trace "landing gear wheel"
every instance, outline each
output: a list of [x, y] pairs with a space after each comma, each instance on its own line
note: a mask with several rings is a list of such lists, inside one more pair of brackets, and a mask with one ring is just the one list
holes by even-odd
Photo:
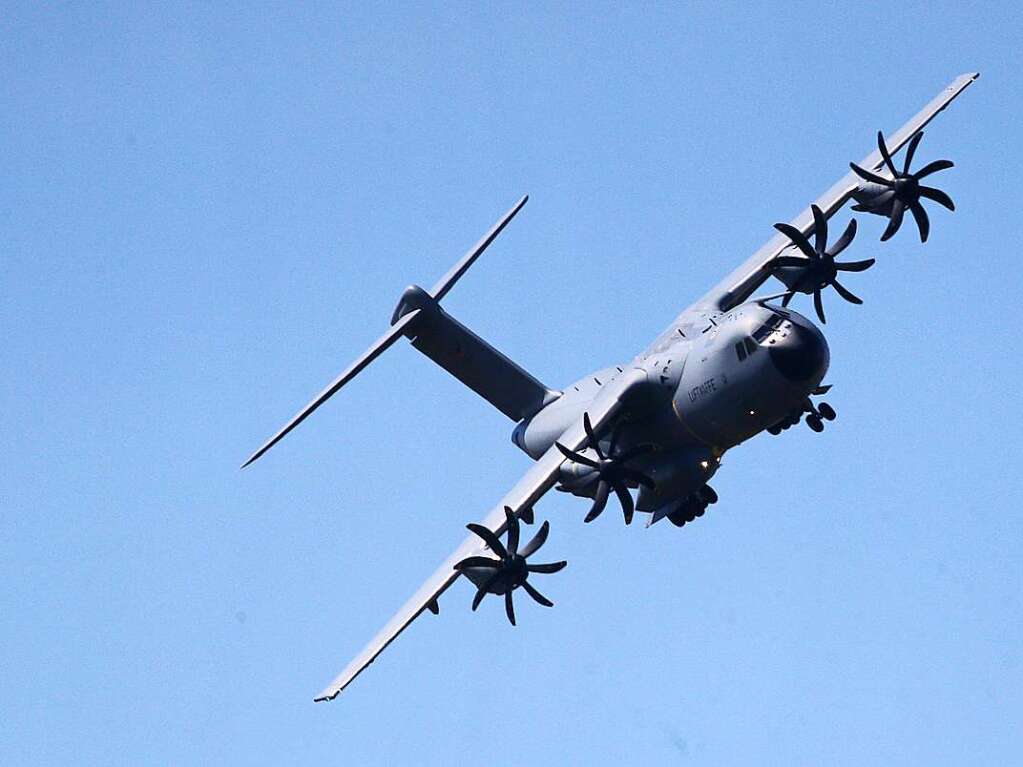
[[676, 512], [668, 516], [669, 521], [671, 521], [675, 526], [679, 528], [683, 527], [686, 523], [686, 519], [680, 515]]
[[819, 413], [822, 418], [828, 421], [833, 421], [836, 417], [836, 413], [832, 407], [825, 402], [821, 402], [817, 408]]
[[815, 414], [811, 414], [806, 417], [806, 423], [813, 431], [818, 433], [822, 432], [824, 427], [820, 417]]
[[702, 500], [705, 506], [715, 504], [718, 500], [718, 495], [710, 485], [705, 485], [697, 491], [698, 497]]

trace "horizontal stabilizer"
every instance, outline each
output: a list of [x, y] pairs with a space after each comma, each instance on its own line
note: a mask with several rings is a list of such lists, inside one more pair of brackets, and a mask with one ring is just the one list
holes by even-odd
[[[548, 391], [524, 371], [463, 327], [440, 312], [437, 303], [485, 250], [526, 203], [529, 196], [523, 196], [435, 285], [429, 295], [417, 287], [406, 291], [391, 320], [392, 327], [361, 356], [301, 410], [279, 431], [245, 461], [243, 469], [258, 459], [402, 336], [416, 339], [420, 349], [507, 413], [518, 412], [539, 395], [541, 402]], [[429, 340], [417, 340], [418, 326], [425, 318], [423, 308], [430, 310], [434, 328]], [[460, 349], [472, 353], [471, 363], [467, 365], [457, 360]], [[513, 379], [506, 382], [493, 382], [494, 371], [507, 373]], [[417, 300], [426, 297], [421, 306], [412, 306], [407, 299], [410, 295]], [[447, 318], [451, 323], [446, 324], [439, 318]], [[543, 395], [535, 394], [538, 386]]]
[[308, 404], [301, 410], [276, 434], [245, 461], [241, 468], [245, 468], [260, 457], [316, 410], [321, 405], [395, 342], [404, 335], [407, 328], [415, 322], [419, 315], [417, 310], [405, 315], [382, 336], [361, 356], [336, 378]]

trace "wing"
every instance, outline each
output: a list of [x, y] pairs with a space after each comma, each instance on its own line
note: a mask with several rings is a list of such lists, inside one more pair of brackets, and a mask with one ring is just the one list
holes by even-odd
[[[770, 264], [790, 243], [789, 237], [779, 233], [775, 235], [749, 259], [693, 305], [692, 309], [726, 311], [748, 299], [771, 275]], [[893, 154], [910, 140], [912, 136], [922, 129], [978, 77], [980, 73], [967, 73], [958, 77], [944, 89], [918, 113], [885, 141]], [[851, 170], [814, 202], [829, 219], [849, 200], [862, 182]], [[891, 178], [879, 151], [875, 149], [859, 165], [884, 177]], [[814, 228], [812, 211], [809, 207], [789, 223], [809, 238]]]
[[[426, 609], [436, 610], [437, 599], [459, 576], [453, 565], [466, 557], [485, 553], [485, 546], [476, 535], [471, 535], [458, 548], [399, 610], [372, 640], [324, 690], [315, 697], [316, 702], [333, 699], [346, 687], [410, 624]], [[506, 494], [481, 523], [500, 536], [508, 525], [503, 507], [508, 506], [518, 515], [531, 506], [556, 483], [561, 465], [566, 458], [553, 445], [530, 469], [510, 492]], [[626, 395], [633, 387], [646, 381], [646, 373], [638, 369], [632, 369], [606, 384], [588, 412], [594, 429], [599, 432], [621, 409]], [[586, 435], [581, 420], [566, 431], [560, 439], [561, 443], [573, 450], [579, 450], [586, 443]]]

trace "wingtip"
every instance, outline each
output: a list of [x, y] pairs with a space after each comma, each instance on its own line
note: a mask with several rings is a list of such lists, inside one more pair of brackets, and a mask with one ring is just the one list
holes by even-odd
[[343, 688], [336, 688], [333, 686], [322, 691], [313, 699], [314, 703], [319, 703], [332, 701], [339, 695]]
[[253, 454], [240, 466], [240, 470], [243, 470], [247, 467], [253, 463], [260, 457], [264, 451], [260, 450]]

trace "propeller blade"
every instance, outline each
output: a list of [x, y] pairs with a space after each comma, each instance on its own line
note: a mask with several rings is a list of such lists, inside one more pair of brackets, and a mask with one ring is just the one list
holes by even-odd
[[479, 588], [474, 596], [472, 604], [472, 610], [476, 611], [487, 592], [483, 589]]
[[807, 265], [806, 259], [794, 256], [777, 256], [774, 261], [775, 265], [779, 267], [794, 267], [801, 268]]
[[903, 174], [908, 176], [910, 166], [916, 150], [923, 136], [923, 131], [919, 131], [912, 138], [908, 147], [903, 168]]
[[784, 297], [782, 301], [782, 306], [786, 308], [795, 294], [794, 292], [788, 292]]
[[481, 556], [472, 556], [464, 559], [454, 565], [454, 569], [459, 571], [472, 568], [476, 568], [499, 569], [501, 566], [501, 562], [492, 558]]
[[553, 607], [554, 603], [529, 584], [528, 581], [523, 581], [522, 586], [531, 597], [538, 603], [546, 607]]
[[954, 167], [954, 163], [952, 161], [943, 159], [934, 161], [928, 164], [912, 175], [918, 181], [936, 172]]
[[615, 484], [614, 490], [622, 506], [624, 516], [626, 525], [630, 525], [632, 521], [634, 513], [634, 503], [631, 495], [626, 487], [622, 484]]
[[823, 254], [826, 248], [828, 233], [828, 224], [827, 219], [819, 207], [815, 203], [811, 207], [814, 220], [815, 240], [814, 242], [815, 250], [818, 254]]
[[861, 272], [867, 270], [875, 263], [875, 259], [869, 259], [855, 262], [836, 263], [835, 266], [836, 270], [850, 272]]
[[891, 215], [889, 223], [885, 231], [881, 237], [881, 241], [885, 241], [891, 238], [898, 230], [901, 225], [903, 219], [905, 206], [901, 199], [896, 198], [893, 203]]
[[864, 302], [859, 297], [849, 291], [836, 280], [832, 280], [831, 284], [839, 294], [843, 298], [847, 301], [854, 304], [861, 304]]
[[649, 476], [641, 472], [627, 468], [619, 470], [624, 479], [632, 481], [649, 489], [654, 489], [656, 483]]
[[508, 552], [496, 534], [487, 527], [474, 523], [468, 523], [467, 528], [481, 538], [497, 556], [503, 559], [508, 556]]
[[415, 321], [420, 314], [420, 310], [414, 310], [405, 315], [382, 336], [362, 355], [337, 377], [309, 403], [292, 418], [288, 423], [245, 461], [241, 468], [245, 468], [259, 458], [296, 427], [340, 389], [366, 367], [383, 352], [397, 341]]
[[493, 574], [486, 579], [478, 588], [476, 595], [474, 597], [471, 610], [476, 611], [482, 600], [488, 592], [489, 588], [491, 587], [501, 574], [501, 570], [496, 570]]
[[588, 412], [584, 412], [583, 422], [585, 432], [588, 438], [588, 446], [594, 449], [599, 459], [602, 461], [607, 458], [600, 448], [597, 436], [594, 431], [589, 417]]
[[814, 291], [814, 297], [813, 301], [816, 312], [822, 323], [826, 324], [821, 295], [821, 291], [819, 289]]
[[944, 192], [936, 188], [924, 186], [919, 186], [919, 192], [920, 196], [937, 202], [951, 211], [955, 211], [955, 205], [951, 198]]
[[914, 201], [909, 207], [912, 214], [917, 224], [920, 234], [921, 242], [926, 242], [929, 234], [930, 224], [928, 215], [925, 209], [918, 201]]
[[855, 164], [850, 162], [850, 166], [853, 171], [863, 179], [867, 181], [889, 187], [893, 185], [893, 181], [862, 168]]
[[562, 569], [567, 565], [567, 561], [559, 561], [559, 562], [540, 564], [535, 564], [527, 565], [527, 571], [531, 573], [550, 574], [556, 573]]
[[610, 487], [608, 483], [602, 479], [599, 483], [597, 489], [593, 506], [585, 518], [584, 522], [591, 522], [601, 514], [605, 507], [610, 493]]
[[515, 627], [516, 623], [513, 604], [512, 591], [510, 588], [505, 594], [505, 607], [507, 616], [511, 624]]
[[550, 527], [549, 522], [545, 520], [541, 527], [531, 540], [524, 546], [520, 553], [520, 556], [527, 558], [541, 548], [546, 541], [549, 533]]
[[535, 516], [533, 508], [531, 506], [527, 506], [521, 510], [520, 515], [520, 519], [529, 525], [533, 524], [535, 520]]
[[528, 200], [528, 195], [521, 198], [476, 244], [473, 248], [464, 255], [431, 289], [431, 294], [438, 302], [447, 294], [457, 281], [494, 240], [525, 204]]
[[788, 237], [798, 248], [802, 252], [810, 259], [817, 259], [818, 255], [802, 232], [792, 225], [785, 223], [775, 223], [774, 228]]
[[626, 424], [626, 419], [620, 419], [612, 431], [608, 449], [608, 455], [615, 455], [619, 438]]
[[878, 147], [884, 161], [891, 173], [893, 177], [898, 175], [895, 167], [884, 140], [882, 131], [878, 131], [877, 139], [878, 141]]
[[577, 452], [570, 450], [556, 441], [555, 445], [566, 458], [574, 462], [593, 468], [599, 468], [601, 464]]
[[837, 256], [848, 247], [854, 238], [857, 231], [857, 223], [855, 217], [850, 221], [842, 235], [827, 252], [827, 253], [833, 257]]
[[508, 537], [506, 547], [509, 554], [513, 557], [517, 552], [520, 528], [518, 520], [509, 506], [505, 506], [504, 509], [507, 521], [507, 531]]

